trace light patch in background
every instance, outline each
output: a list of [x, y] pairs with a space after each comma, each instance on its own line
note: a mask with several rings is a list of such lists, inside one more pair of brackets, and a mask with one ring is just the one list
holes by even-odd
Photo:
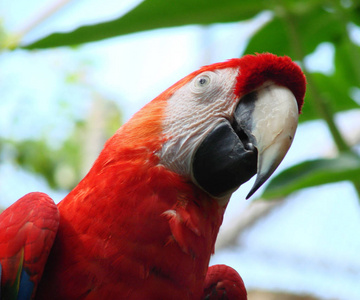
[[360, 46], [360, 27], [353, 23], [350, 23], [348, 26], [348, 30], [350, 39], [356, 44], [359, 46]]
[[313, 53], [305, 57], [304, 62], [307, 70], [311, 72], [319, 72], [323, 73], [327, 75], [331, 75], [334, 71], [334, 63], [335, 49], [332, 43], [325, 42], [318, 45]]
[[354, 233], [360, 229], [360, 213], [355, 192], [349, 183], [338, 183], [317, 188], [308, 189], [294, 195], [278, 208], [245, 232], [239, 240], [237, 245], [231, 249], [220, 251], [212, 258], [211, 264], [223, 263], [231, 265], [237, 269], [242, 276], [248, 289], [258, 289], [283, 290], [291, 292], [310, 294], [326, 299], [335, 299], [353, 300], [360, 299], [360, 290], [356, 288], [360, 278], [360, 261], [357, 256], [360, 248], [360, 240], [354, 237]]
[[10, 163], [2, 163], [0, 166], [0, 208], [6, 207], [12, 204], [12, 203], [26, 194], [30, 192], [43, 192], [51, 196], [52, 199], [57, 203], [65, 197], [68, 193], [68, 191], [55, 191], [50, 188], [45, 180], [42, 176], [35, 175], [34, 173], [30, 173]]

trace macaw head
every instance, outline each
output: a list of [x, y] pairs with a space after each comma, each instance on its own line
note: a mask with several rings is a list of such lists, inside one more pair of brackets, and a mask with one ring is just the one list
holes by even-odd
[[251, 196], [271, 175], [281, 162], [288, 150], [294, 137], [305, 94], [305, 77], [299, 66], [288, 57], [281, 57], [271, 54], [250, 55], [203, 67], [180, 80], [152, 101], [135, 115], [131, 128], [137, 137], [142, 136], [143, 141], [155, 135], [162, 135], [158, 142], [159, 146], [155, 147], [152, 152], [156, 154], [159, 164], [190, 181], [220, 202], [226, 203], [232, 194], [238, 187], [256, 174], [256, 180], [247, 197]]

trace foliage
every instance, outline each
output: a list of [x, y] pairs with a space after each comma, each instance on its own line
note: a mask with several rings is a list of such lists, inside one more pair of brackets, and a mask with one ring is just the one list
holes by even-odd
[[[360, 26], [360, 5], [359, 1], [319, 0], [307, 0], [303, 1], [289, 0], [260, 1], [246, 0], [226, 0], [222, 1], [214, 0], [178, 0], [172, 1], [148, 0], [142, 2], [134, 9], [119, 18], [102, 23], [84, 26], [67, 33], [54, 33], [31, 44], [21, 46], [27, 50], [65, 46], [71, 46], [135, 32], [160, 28], [193, 24], [210, 24], [222, 22], [236, 22], [246, 20], [265, 10], [272, 11], [272, 19], [252, 36], [244, 53], [267, 52], [290, 56], [301, 64], [307, 75], [308, 83], [308, 92], [300, 122], [323, 118], [328, 126], [338, 150], [339, 156], [331, 160], [321, 159], [314, 161], [303, 162], [286, 170], [273, 179], [263, 195], [269, 198], [283, 196], [307, 186], [345, 180], [352, 181], [360, 196], [359, 165], [359, 156], [345, 141], [334, 121], [334, 113], [360, 108], [351, 96], [351, 90], [355, 87], [359, 87], [360, 79], [360, 47], [349, 37], [349, 26]], [[331, 74], [313, 73], [306, 69], [304, 62], [306, 56], [310, 54], [323, 42], [331, 43], [335, 49], [334, 70]], [[19, 41], [15, 42], [10, 35], [2, 44], [13, 48], [20, 47]]]
[[329, 159], [319, 159], [306, 161], [291, 167], [277, 176], [270, 182], [265, 191], [263, 197], [270, 198], [282, 197], [291, 193], [295, 190], [298, 190], [304, 188], [311, 187], [323, 184], [341, 181], [351, 181], [360, 174], [360, 160], [358, 156], [351, 154], [341, 154], [335, 158]]
[[59, 149], [54, 149], [49, 146], [46, 139], [36, 140], [29, 139], [21, 141], [4, 140], [0, 141], [2, 145], [6, 145], [12, 152], [12, 160], [17, 164], [21, 166], [28, 171], [39, 174], [45, 177], [51, 188], [61, 188], [68, 189], [72, 188], [76, 185], [81, 174], [81, 152], [80, 148], [81, 142], [81, 134], [84, 130], [84, 124], [79, 122], [73, 132], [61, 146]]

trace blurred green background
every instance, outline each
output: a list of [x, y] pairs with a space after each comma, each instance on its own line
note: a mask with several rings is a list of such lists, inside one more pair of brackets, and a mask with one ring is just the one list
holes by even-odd
[[360, 299], [360, 257], [360, 239], [358, 235], [360, 228], [360, 70], [360, 1], [306, 0], [243, 1], [231, 0], [120, 1], [70, 0], [1, 0], [0, 5], [1, 28], [0, 40], [0, 206], [5, 207], [25, 193], [36, 190], [45, 191], [58, 201], [85, 175], [107, 139], [138, 109], [176, 81], [202, 65], [248, 54], [267, 52], [289, 56], [303, 68], [308, 82], [306, 98], [297, 135], [288, 155], [269, 183], [254, 196], [259, 198], [251, 203], [243, 200], [252, 183], [243, 186], [233, 197], [217, 245], [218, 251], [213, 262], [231, 264], [241, 273], [250, 292], [250, 299], [294, 299], [308, 295], [322, 299]]

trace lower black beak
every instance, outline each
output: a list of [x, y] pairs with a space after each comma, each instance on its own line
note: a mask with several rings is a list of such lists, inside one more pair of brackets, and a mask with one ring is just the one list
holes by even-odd
[[248, 149], [249, 145], [247, 136], [244, 143], [243, 143], [228, 121], [224, 121], [216, 126], [207, 136], [196, 152], [193, 162], [193, 176], [199, 186], [213, 196], [219, 198], [224, 196], [237, 189], [243, 183], [247, 181], [256, 174], [257, 168], [257, 151], [254, 147]]

